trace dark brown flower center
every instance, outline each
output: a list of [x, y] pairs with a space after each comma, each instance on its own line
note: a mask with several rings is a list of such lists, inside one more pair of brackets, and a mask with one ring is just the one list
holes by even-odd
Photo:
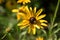
[[11, 1], [11, 5], [14, 5], [13, 1], [12, 3]]
[[36, 23], [36, 19], [33, 17], [31, 17], [29, 21], [30, 21], [31, 24], [35, 24]]

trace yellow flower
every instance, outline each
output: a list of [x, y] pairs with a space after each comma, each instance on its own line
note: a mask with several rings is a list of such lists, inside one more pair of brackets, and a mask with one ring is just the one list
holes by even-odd
[[7, 9], [11, 10], [17, 7], [17, 5], [16, 1], [9, 1], [11, 0], [7, 1], [5, 5]]
[[37, 38], [35, 39], [37, 40], [43, 40], [43, 37], [39, 37]]
[[24, 4], [32, 1], [29, 0], [18, 0], [17, 3], [22, 3]]
[[36, 12], [36, 8], [35, 6], [33, 11], [32, 9], [31, 6], [29, 11], [28, 6], [23, 6], [18, 9], [15, 9], [11, 11], [13, 12], [17, 12], [17, 20], [21, 20], [20, 19], [21, 16], [23, 20], [21, 21], [23, 22], [18, 23], [18, 27], [19, 25], [21, 30], [22, 29], [28, 27], [28, 33], [32, 32], [34, 35], [36, 32], [36, 28], [39, 29], [44, 27], [42, 26], [47, 26], [46, 22], [47, 24], [47, 21], [42, 19], [43, 18], [47, 15], [45, 14], [41, 15], [41, 14], [43, 10], [44, 9], [41, 9]]
[[23, 12], [25, 10], [25, 6], [21, 6], [23, 7], [19, 7], [19, 9], [13, 9], [12, 12], [17, 12], [17, 20], [20, 20], [20, 17], [24, 15], [24, 13], [23, 15], [21, 11], [20, 13], [21, 9]]

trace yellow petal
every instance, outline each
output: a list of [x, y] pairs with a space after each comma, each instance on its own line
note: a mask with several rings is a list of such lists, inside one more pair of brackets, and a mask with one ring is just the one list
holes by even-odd
[[28, 13], [29, 13], [29, 10], [27, 5], [25, 8]]
[[20, 3], [24, 0], [18, 0], [17, 3]]
[[34, 13], [36, 13], [36, 7], [34, 7]]
[[27, 16], [23, 13], [17, 13], [17, 19], [19, 20], [21, 16], [23, 19], [27, 19]]
[[17, 16], [17, 20], [20, 20], [21, 17], [18, 13]]
[[24, 25], [26, 26], [20, 26], [20, 29], [23, 29], [27, 27], [29, 25]]
[[41, 9], [37, 11], [36, 16], [37, 17], [42, 13], [43, 9]]
[[28, 8], [28, 6], [25, 7], [25, 12], [26, 12], [28, 17], [31, 17], [31, 14]]
[[19, 10], [24, 9], [25, 6], [21, 6], [20, 8], [19, 6]]
[[28, 33], [30, 33], [31, 32], [31, 28], [29, 27], [28, 29]]
[[17, 3], [21, 3], [21, 1], [17, 1]]
[[31, 17], [34, 17], [34, 13], [32, 9], [32, 7], [30, 7], [30, 11]]
[[31, 23], [29, 26], [28, 33], [33, 32], [31, 33], [36, 34], [36, 29]]
[[49, 26], [47, 24], [43, 23], [40, 24], [43, 26]]
[[21, 6], [20, 8], [19, 6], [19, 11], [26, 13], [25, 10], [26, 12], [26, 6]]
[[39, 27], [42, 29], [45, 27], [41, 26]]
[[18, 9], [13, 9], [12, 12], [18, 12]]
[[18, 9], [20, 10], [24, 13], [26, 14], [27, 19], [31, 17], [31, 14], [28, 8], [28, 6], [23, 6]]
[[47, 24], [47, 21], [45, 20], [38, 20], [41, 22], [46, 22]]
[[29, 21], [25, 20], [24, 20], [20, 23], [18, 23], [18, 26], [25, 25], [29, 24]]
[[41, 28], [37, 25], [34, 25], [34, 28], [35, 26], [38, 30], [39, 29]]
[[43, 18], [47, 15], [45, 13], [44, 15], [40, 15], [40, 16], [36, 18], [38, 20]]
[[36, 28], [34, 28], [36, 27], [32, 28], [32, 33], [35, 34], [36, 34]]
[[32, 7], [30, 7], [30, 11], [32, 11]]
[[25, 4], [25, 2], [22, 3]]
[[38, 20], [37, 23], [36, 23], [40, 30], [41, 26], [42, 27], [40, 22]]

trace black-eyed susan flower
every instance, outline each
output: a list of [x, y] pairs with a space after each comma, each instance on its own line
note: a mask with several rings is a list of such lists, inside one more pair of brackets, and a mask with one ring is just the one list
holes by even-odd
[[44, 9], [39, 9], [36, 13], [36, 8], [35, 6], [33, 11], [32, 9], [31, 6], [29, 11], [28, 6], [23, 6], [18, 9], [15, 9], [11, 11], [13, 12], [17, 12], [17, 19], [19, 20], [21, 16], [23, 20], [19, 23], [18, 22], [18, 27], [19, 25], [21, 30], [22, 29], [28, 27], [28, 33], [32, 32], [34, 35], [36, 32], [36, 28], [39, 29], [44, 27], [42, 26], [47, 26], [46, 22], [47, 24], [47, 21], [42, 19], [43, 18], [47, 15], [45, 14], [41, 15], [41, 14], [43, 10]]
[[18, 0], [17, 3], [23, 3], [23, 4], [31, 2], [30, 0]]
[[8, 0], [10, 1], [7, 1], [5, 5], [7, 9], [11, 10], [17, 7], [17, 2], [15, 1]]
[[43, 37], [39, 37], [37, 38], [35, 39], [37, 40], [43, 40]]

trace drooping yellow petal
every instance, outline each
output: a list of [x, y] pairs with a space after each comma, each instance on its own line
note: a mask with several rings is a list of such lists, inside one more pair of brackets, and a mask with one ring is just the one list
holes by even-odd
[[42, 29], [45, 27], [41, 26], [39, 27]]
[[43, 18], [47, 15], [45, 13], [44, 15], [40, 15], [40, 16], [36, 18], [38, 20]]
[[43, 23], [40, 24], [43, 26], [49, 26], [47, 24]]
[[42, 13], [43, 9], [41, 9], [37, 11], [36, 16], [37, 17]]
[[33, 26], [36, 27], [38, 29], [40, 29], [40, 27], [36, 24]]
[[40, 30], [41, 27], [43, 30], [43, 26], [41, 26], [41, 24], [38, 20], [37, 23], [36, 23]]
[[35, 34], [36, 34], [36, 28], [34, 26], [32, 29], [32, 33]]
[[32, 32], [32, 34], [36, 34], [36, 27], [35, 29], [34, 25], [30, 24], [28, 29], [28, 33]]
[[34, 7], [34, 13], [36, 13], [36, 7]]
[[18, 12], [20, 10], [16, 9], [13, 9], [12, 12]]
[[31, 28], [29, 26], [28, 28], [28, 33], [30, 33], [31, 32]]
[[42, 22], [46, 22], [47, 24], [47, 21], [45, 20], [39, 20], [42, 24]]
[[20, 23], [18, 23], [18, 26], [24, 25], [28, 25], [29, 23], [29, 21], [28, 20], [24, 20]]

